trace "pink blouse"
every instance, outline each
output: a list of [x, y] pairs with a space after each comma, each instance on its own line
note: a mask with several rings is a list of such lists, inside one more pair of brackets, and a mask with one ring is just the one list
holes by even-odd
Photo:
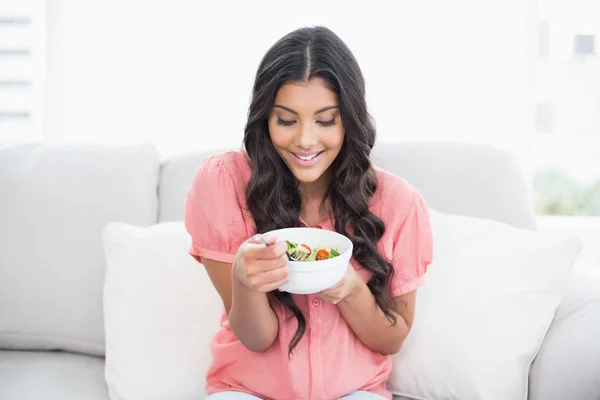
[[[207, 377], [207, 393], [231, 390], [239, 391], [270, 399], [336, 399], [356, 390], [368, 391], [392, 398], [385, 385], [391, 370], [391, 358], [370, 350], [359, 341], [345, 321], [336, 305], [324, 303], [314, 295], [293, 295], [294, 300], [306, 317], [307, 329], [303, 338], [288, 359], [288, 345], [297, 327], [295, 318], [286, 323], [281, 310], [277, 311], [280, 323], [278, 338], [265, 353], [256, 353], [249, 350], [237, 339], [230, 329], [226, 313], [222, 314], [220, 330], [212, 340], [211, 347], [213, 358]], [[245, 152], [229, 152], [205, 159], [196, 170], [186, 201], [185, 226], [192, 239], [190, 254], [200, 260], [204, 258], [231, 263], [241, 243], [255, 233], [255, 226], [251, 215], [246, 207], [245, 190], [251, 171]], [[403, 179], [377, 168], [378, 188], [371, 201], [370, 210], [384, 221], [386, 230], [378, 245], [379, 252], [393, 265], [395, 274], [391, 284], [392, 294], [398, 296], [414, 290], [423, 283], [423, 276], [432, 259], [432, 238], [427, 207], [420, 193]], [[371, 274], [362, 268], [352, 259], [351, 264], [366, 282]], [[322, 229], [334, 230], [332, 220], [316, 226]]]

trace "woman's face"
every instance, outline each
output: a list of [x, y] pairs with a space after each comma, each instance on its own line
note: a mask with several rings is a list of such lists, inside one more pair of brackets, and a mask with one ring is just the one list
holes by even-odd
[[325, 174], [341, 150], [344, 137], [344, 128], [341, 121], [338, 96], [334, 92], [327, 88], [321, 79], [314, 78], [307, 82], [295, 82], [285, 84], [278, 90], [268, 123], [271, 140], [275, 148], [283, 160], [294, 175], [301, 183], [310, 183], [330, 179], [329, 175]]

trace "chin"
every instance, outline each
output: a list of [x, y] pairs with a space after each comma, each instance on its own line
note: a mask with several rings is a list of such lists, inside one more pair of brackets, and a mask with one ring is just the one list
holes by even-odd
[[296, 178], [297, 179], [302, 183], [313, 183], [315, 182], [322, 176], [323, 172], [321, 171], [316, 171], [314, 172], [310, 171], [292, 171], [292, 172]]

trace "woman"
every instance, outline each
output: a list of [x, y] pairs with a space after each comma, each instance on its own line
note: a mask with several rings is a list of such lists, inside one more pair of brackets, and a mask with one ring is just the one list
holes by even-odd
[[[318, 27], [297, 30], [280, 39], [265, 55], [258, 68], [244, 138], [244, 151], [221, 154], [204, 160], [197, 170], [187, 197], [185, 223], [192, 240], [190, 254], [203, 264], [225, 307], [220, 330], [211, 344], [213, 359], [207, 378], [208, 399], [377, 399], [392, 398], [385, 385], [391, 369], [390, 355], [398, 352], [412, 325], [416, 293], [432, 256], [432, 241], [427, 208], [420, 194], [404, 180], [372, 166], [369, 155], [377, 137], [366, 107], [364, 82], [359, 66], [347, 46], [329, 29]], [[287, 279], [285, 238], [267, 238], [270, 246], [257, 243], [251, 236], [275, 229], [296, 226], [314, 227], [338, 231], [354, 242], [353, 257], [345, 275], [336, 286], [313, 295], [293, 295], [277, 290]]]

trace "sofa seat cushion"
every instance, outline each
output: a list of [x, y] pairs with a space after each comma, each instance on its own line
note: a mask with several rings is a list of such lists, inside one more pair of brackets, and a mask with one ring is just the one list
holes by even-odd
[[104, 376], [104, 359], [96, 357], [57, 352], [1, 351], [0, 352], [0, 399], [39, 400], [108, 400], [108, 391]]
[[568, 282], [566, 294], [557, 310], [553, 323], [549, 330], [536, 359], [531, 367], [530, 378], [529, 396], [530, 400], [560, 400], [564, 399], [593, 400], [600, 400], [600, 283], [583, 272], [576, 270]]

